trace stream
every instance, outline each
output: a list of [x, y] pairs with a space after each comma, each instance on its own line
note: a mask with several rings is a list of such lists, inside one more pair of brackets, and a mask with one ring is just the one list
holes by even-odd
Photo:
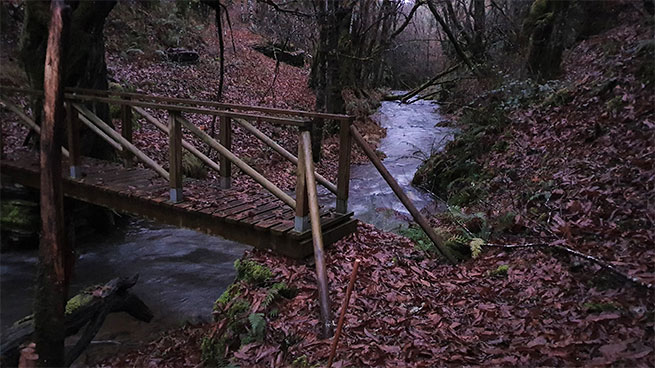
[[[110, 315], [90, 347], [73, 366], [93, 365], [98, 357], [106, 357], [151, 339], [167, 329], [178, 327], [187, 322], [209, 321], [214, 301], [235, 278], [233, 263], [250, 247], [218, 237], [213, 237], [190, 230], [161, 225], [140, 219], [132, 219], [128, 225], [115, 230], [111, 234], [96, 236], [78, 245], [74, 276], [71, 286], [71, 296], [86, 286], [107, 282], [114, 277], [140, 274], [139, 282], [131, 289], [153, 310], [155, 317], [150, 324], [136, 321], [124, 313]], [[388, 131], [379, 148], [386, 156], [384, 163], [419, 209], [435, 205], [431, 196], [410, 186], [414, 173], [421, 162], [431, 151], [442, 148], [453, 135], [453, 129], [434, 127], [441, 119], [434, 103], [418, 101], [410, 105], [401, 105], [395, 102], [384, 102], [374, 117]], [[350, 208], [359, 219], [387, 230], [393, 230], [406, 223], [409, 215], [371, 163], [352, 166], [350, 190]], [[34, 291], [33, 283], [37, 260], [37, 250], [27, 251], [11, 251], [0, 254], [0, 324], [3, 331], [30, 310]], [[324, 197], [322, 201], [334, 205], [334, 198]]]

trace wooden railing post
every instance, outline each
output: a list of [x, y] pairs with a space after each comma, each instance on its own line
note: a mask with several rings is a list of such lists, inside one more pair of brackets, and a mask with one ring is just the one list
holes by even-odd
[[[132, 113], [132, 109], [130, 105], [125, 104], [121, 106], [121, 118], [122, 122], [121, 127], [121, 134], [128, 142], [133, 143], [133, 134]], [[133, 166], [133, 161], [134, 155], [128, 150], [123, 150], [123, 162], [125, 167], [129, 168]]]
[[65, 103], [66, 110], [66, 114], [67, 134], [68, 142], [70, 177], [76, 179], [81, 178], [80, 155], [80, 143], [79, 128], [80, 122], [77, 116], [77, 112], [73, 108], [71, 103], [69, 102]]
[[178, 118], [179, 112], [175, 111], [169, 111], [169, 172], [170, 194], [170, 201], [174, 203], [180, 202], [183, 200], [182, 175], [182, 142], [181, 124]]
[[[231, 122], [231, 118], [226, 116], [220, 116], [219, 139], [220, 144], [228, 150], [231, 150], [232, 136]], [[220, 157], [220, 185], [222, 189], [227, 189], [231, 187], [231, 173], [232, 173], [230, 160], [222, 154]]]
[[4, 159], [5, 158], [4, 149], [4, 136], [2, 130], [2, 125], [0, 122], [0, 159]]
[[318, 118], [314, 118], [312, 124], [311, 129], [312, 149], [312, 153], [313, 161], [316, 163], [320, 162], [322, 145], [323, 135], [324, 119]]
[[304, 164], [308, 202], [310, 213], [312, 239], [313, 243], [314, 257], [316, 267], [320, 310], [322, 329], [322, 337], [327, 338], [332, 336], [332, 324], [330, 314], [328, 282], [324, 253], [324, 248], [317, 191], [314, 170], [314, 165], [312, 157], [311, 142], [311, 135], [309, 131], [302, 131], [300, 139], [300, 145], [304, 153], [303, 157], [298, 160]]
[[309, 230], [310, 223], [309, 222], [309, 210], [306, 177], [305, 155], [305, 151], [303, 148], [302, 131], [299, 135], [298, 144], [297, 178], [296, 187], [296, 210], [294, 224], [294, 230], [297, 232], [303, 232]]
[[348, 119], [340, 121], [340, 134], [339, 159], [337, 183], [336, 212], [344, 214], [348, 212], [348, 199], [349, 191], [350, 169], [351, 147], [351, 137], [350, 126], [353, 121], [352, 117]]

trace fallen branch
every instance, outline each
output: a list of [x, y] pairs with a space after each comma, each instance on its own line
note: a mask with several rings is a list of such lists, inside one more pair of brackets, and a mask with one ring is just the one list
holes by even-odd
[[[72, 336], [84, 328], [81, 336], [76, 345], [66, 352], [66, 366], [71, 365], [90, 343], [102, 325], [107, 315], [116, 312], [124, 312], [141, 321], [148, 322], [153, 318], [152, 312], [138, 297], [128, 291], [137, 281], [139, 275], [129, 278], [117, 278], [94, 289], [81, 292], [70, 300], [67, 305], [65, 319], [65, 336]], [[33, 316], [29, 316], [19, 321], [2, 334], [0, 353], [0, 361], [3, 366], [17, 366], [19, 357], [21, 345], [34, 339], [34, 323]]]
[[409, 92], [403, 95], [393, 96], [386, 96], [383, 100], [401, 100], [402, 103], [407, 103], [407, 101], [419, 93], [432, 85], [436, 84], [438, 80], [442, 77], [451, 73], [457, 70], [462, 64], [461, 62], [439, 73], [428, 81], [424, 83], [420, 86]]
[[557, 250], [583, 259], [587, 261], [598, 265], [602, 268], [607, 270], [622, 279], [635, 284], [638, 286], [651, 290], [655, 289], [652, 283], [646, 283], [635, 277], [630, 276], [617, 269], [610, 264], [590, 255], [585, 254], [567, 247], [556, 244], [542, 243], [512, 244], [493, 244], [487, 243], [486, 246], [507, 249], [530, 248], [548, 248]]
[[347, 309], [356, 278], [360, 260], [356, 259], [353, 265], [353, 268], [350, 279], [342, 305], [339, 319], [335, 336], [334, 336], [327, 365], [328, 368], [332, 367], [332, 363], [335, 356], [338, 343], [345, 318], [345, 314]]

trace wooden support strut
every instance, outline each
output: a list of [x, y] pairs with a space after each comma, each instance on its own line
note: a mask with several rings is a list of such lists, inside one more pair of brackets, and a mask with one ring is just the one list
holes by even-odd
[[[182, 146], [187, 150], [197, 157], [212, 169], [217, 172], [220, 172], [220, 168], [218, 164], [212, 160], [207, 156], [200, 151], [194, 146], [186, 140], [182, 139]], [[164, 124], [143, 109], [138, 107], [132, 107], [132, 109], [144, 118], [149, 122], [156, 126], [159, 130], [163, 132], [167, 135], [169, 135], [169, 128]]]
[[456, 263], [456, 259], [444, 245], [442, 239], [439, 238], [427, 221], [420, 213], [395, 180], [384, 166], [373, 150], [363, 138], [357, 129], [351, 125], [350, 130], [355, 141], [363, 150], [402, 203], [410, 213], [416, 222], [423, 230], [435, 245], [438, 251], [452, 264]]
[[188, 129], [207, 144], [218, 151], [223, 156], [224, 156], [246, 174], [252, 178], [275, 196], [281, 200], [290, 207], [295, 210], [296, 206], [296, 201], [290, 196], [280, 189], [267, 179], [232, 153], [219, 143], [207, 134], [181, 116], [177, 116], [184, 127]]
[[[221, 116], [218, 118], [220, 119], [219, 136], [220, 144], [228, 150], [231, 150], [232, 138], [231, 117]], [[226, 156], [221, 154], [220, 159], [220, 185], [222, 189], [229, 189], [231, 186], [231, 179], [232, 169], [230, 160]]]
[[173, 111], [169, 111], [169, 152], [170, 200], [171, 202], [176, 203], [183, 201], [183, 183], [182, 162], [181, 125], [178, 117], [180, 112]]
[[[133, 142], [133, 132], [132, 115], [132, 111], [129, 105], [121, 105], [121, 136], [131, 143]], [[123, 153], [123, 162], [125, 167], [128, 168], [133, 167], [133, 160], [134, 156], [127, 149]]]
[[78, 113], [77, 118], [83, 123], [92, 131], [98, 135], [115, 149], [120, 152], [124, 152], [123, 146], [119, 143], [106, 134], [105, 134], [103, 130], [99, 128], [89, 119], [82, 113]]
[[319, 210], [318, 198], [314, 173], [314, 165], [312, 157], [311, 142], [311, 135], [309, 131], [303, 131], [301, 134], [302, 147], [304, 155], [302, 164], [304, 167], [308, 197], [314, 253], [316, 268], [319, 293], [319, 297], [322, 331], [323, 338], [331, 337], [333, 332], [330, 313], [328, 285], [326, 268], [324, 256], [324, 250], [322, 233]]
[[[0, 106], [9, 110], [13, 112], [20, 118], [19, 122], [39, 135], [41, 134], [41, 127], [39, 126], [19, 108], [16, 106], [4, 100], [0, 100]], [[62, 147], [61, 149], [64, 156], [68, 158], [69, 156], [69, 152], [66, 148]]]
[[298, 149], [297, 171], [296, 188], [295, 187], [296, 195], [296, 210], [294, 220], [294, 231], [299, 232], [305, 232], [310, 228], [309, 219], [309, 208], [306, 176], [305, 172], [307, 168], [305, 164], [305, 152], [304, 150], [302, 136], [299, 136]]
[[153, 160], [146, 155], [135, 146], [124, 138], [112, 128], [85, 107], [81, 105], [73, 103], [73, 107], [81, 113], [80, 118], [84, 123], [85, 119], [94, 124], [105, 133], [118, 142], [122, 146], [129, 150], [134, 154], [136, 158], [155, 171], [166, 180], [170, 180], [169, 173]]
[[[277, 152], [283, 157], [294, 164], [294, 165], [298, 165], [298, 158], [292, 154], [269, 137], [267, 136], [261, 131], [245, 120], [241, 119], [236, 119], [234, 120], [259, 139]], [[337, 186], [319, 174], [315, 173], [316, 180], [331, 192], [337, 195]]]

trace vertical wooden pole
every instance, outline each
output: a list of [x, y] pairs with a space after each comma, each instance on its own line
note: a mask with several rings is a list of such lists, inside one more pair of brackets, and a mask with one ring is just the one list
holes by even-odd
[[178, 117], [179, 112], [175, 111], [169, 111], [169, 172], [170, 194], [170, 201], [174, 203], [181, 202], [183, 199], [183, 191], [182, 187], [183, 183], [182, 170], [182, 149], [181, 124], [177, 117]]
[[76, 179], [81, 178], [80, 154], [79, 121], [76, 110], [74, 110], [71, 103], [66, 103], [66, 117], [68, 141], [69, 161], [69, 169], [70, 177]]
[[305, 154], [303, 147], [302, 135], [299, 135], [298, 150], [297, 175], [296, 190], [296, 211], [294, 225], [294, 230], [297, 232], [303, 232], [309, 229], [309, 212], [307, 191], [306, 178], [305, 174], [306, 170], [305, 162], [304, 158]]
[[324, 119], [320, 118], [315, 118], [312, 122], [311, 128], [312, 144], [312, 153], [314, 162], [316, 163], [320, 162], [322, 145], [323, 135]]
[[[224, 116], [220, 116], [219, 138], [220, 144], [227, 149], [231, 151], [232, 135], [231, 122], [231, 118]], [[220, 155], [220, 185], [222, 189], [229, 189], [231, 186], [231, 162], [224, 155]]]
[[314, 253], [318, 285], [320, 310], [323, 338], [331, 337], [333, 331], [330, 313], [329, 296], [327, 275], [324, 254], [324, 248], [320, 218], [318, 199], [311, 148], [311, 136], [309, 131], [302, 132], [301, 143], [304, 152], [303, 159], [305, 170], [306, 185], [308, 197]]
[[5, 157], [4, 150], [4, 136], [2, 130], [2, 124], [0, 124], [0, 159], [2, 159]]
[[349, 120], [340, 120], [340, 135], [339, 158], [337, 185], [336, 213], [348, 213], [348, 201], [349, 191], [350, 169], [351, 147], [351, 139], [350, 126], [353, 121], [351, 117]]
[[[133, 133], [132, 114], [132, 110], [131, 106], [127, 105], [121, 105], [121, 118], [122, 122], [121, 127], [121, 134], [128, 142], [133, 143]], [[128, 150], [123, 150], [123, 158], [124, 166], [127, 168], [133, 167], [133, 162], [134, 155]]]
[[42, 226], [34, 313], [36, 346], [40, 366], [63, 366], [65, 362], [64, 338], [65, 306], [67, 298], [69, 276], [67, 267], [70, 250], [66, 244], [61, 173], [61, 145], [63, 138], [63, 127], [65, 116], [63, 101], [63, 50], [70, 21], [70, 8], [65, 6], [63, 0], [53, 0], [51, 4], [51, 18], [47, 45], [44, 78], [44, 106], [45, 118], [41, 127], [40, 146], [40, 202]]

